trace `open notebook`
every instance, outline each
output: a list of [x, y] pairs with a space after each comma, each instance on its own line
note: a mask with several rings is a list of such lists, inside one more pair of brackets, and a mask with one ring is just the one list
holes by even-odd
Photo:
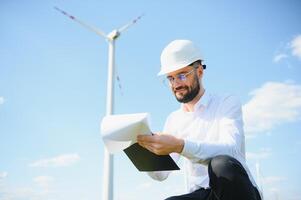
[[172, 158], [168, 155], [157, 155], [140, 146], [136, 141], [137, 135], [141, 134], [148, 135], [152, 135], [149, 126], [149, 115], [146, 113], [138, 113], [136, 114], [111, 115], [104, 117], [101, 124], [101, 131], [103, 140], [106, 147], [110, 153], [116, 153], [123, 150], [135, 166], [139, 171], [154, 171], [175, 170], [179, 170], [179, 168]]

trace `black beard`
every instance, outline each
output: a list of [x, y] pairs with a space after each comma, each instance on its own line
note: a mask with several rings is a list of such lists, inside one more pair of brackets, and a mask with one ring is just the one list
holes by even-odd
[[188, 93], [185, 95], [181, 97], [177, 97], [176, 95], [176, 91], [175, 89], [174, 94], [178, 102], [183, 103], [187, 103], [193, 100], [198, 94], [200, 90], [200, 85], [198, 81], [196, 80], [194, 85], [191, 87], [183, 86], [185, 87], [180, 87], [176, 88], [177, 90], [180, 89], [184, 89], [188, 90]]

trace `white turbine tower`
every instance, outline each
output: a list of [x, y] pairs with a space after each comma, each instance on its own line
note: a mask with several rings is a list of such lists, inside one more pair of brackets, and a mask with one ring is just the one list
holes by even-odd
[[[135, 24], [142, 16], [142, 15], [136, 18], [130, 22], [126, 24], [120, 28], [114, 30], [108, 34], [106, 34], [102, 31], [91, 26], [85, 23], [57, 7], [53, 7], [58, 11], [65, 15], [71, 19], [77, 22], [86, 28], [99, 35], [103, 37], [109, 42], [108, 67], [107, 92], [106, 107], [106, 115], [112, 115], [114, 112], [114, 77], [115, 55], [115, 40], [119, 37], [121, 33], [128, 29], [131, 25]], [[104, 160], [103, 183], [103, 196], [102, 200], [113, 200], [113, 168], [114, 164], [113, 159], [113, 155], [108, 152], [105, 147], [104, 152]]]

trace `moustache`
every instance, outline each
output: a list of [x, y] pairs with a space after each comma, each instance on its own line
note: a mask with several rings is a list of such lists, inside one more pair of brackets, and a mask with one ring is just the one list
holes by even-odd
[[189, 88], [186, 86], [180, 86], [178, 87], [173, 89], [174, 92], [176, 92], [180, 90], [184, 89], [188, 90]]

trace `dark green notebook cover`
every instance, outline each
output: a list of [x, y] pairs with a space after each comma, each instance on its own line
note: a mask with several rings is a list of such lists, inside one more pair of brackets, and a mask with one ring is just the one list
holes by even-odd
[[137, 143], [136, 143], [123, 150], [135, 166], [139, 171], [157, 171], [174, 170], [178, 170], [180, 169], [171, 157], [172, 156], [166, 155], [157, 155], [144, 148]]

